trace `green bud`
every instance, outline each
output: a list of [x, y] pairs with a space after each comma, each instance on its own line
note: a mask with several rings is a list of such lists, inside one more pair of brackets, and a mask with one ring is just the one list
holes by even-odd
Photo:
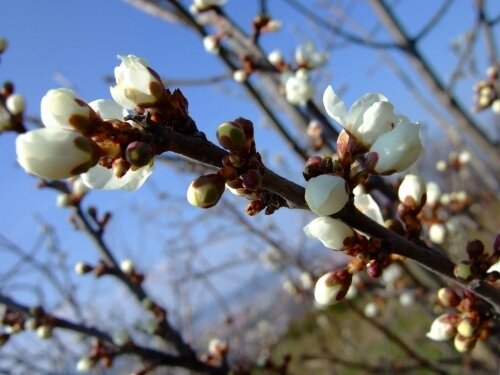
[[218, 202], [225, 190], [225, 181], [219, 174], [208, 174], [210, 175], [201, 176], [192, 182], [189, 187], [187, 193], [187, 200], [191, 205], [202, 208], [208, 208], [214, 206]]
[[466, 281], [470, 281], [472, 278], [471, 266], [470, 265], [467, 261], [463, 261], [461, 262], [456, 264], [454, 269], [454, 273], [455, 277], [459, 280]]
[[126, 160], [133, 166], [139, 168], [148, 165], [153, 157], [153, 153], [151, 148], [148, 144], [144, 142], [134, 141], [129, 144], [126, 149]]
[[237, 154], [247, 154], [249, 151], [251, 142], [245, 133], [244, 129], [239, 125], [233, 122], [225, 122], [218, 127], [217, 132], [217, 138], [221, 146], [226, 149]]

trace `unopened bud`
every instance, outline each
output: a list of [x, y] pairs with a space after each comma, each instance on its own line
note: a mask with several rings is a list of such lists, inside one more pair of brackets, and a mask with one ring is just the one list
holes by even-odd
[[456, 264], [454, 270], [454, 276], [459, 280], [465, 281], [469, 281], [472, 279], [472, 275], [470, 263], [467, 261], [463, 261], [461, 262]]
[[233, 78], [235, 81], [240, 83], [246, 81], [246, 80], [248, 77], [247, 71], [240, 69], [233, 72]]
[[235, 153], [240, 155], [244, 155], [248, 153], [250, 149], [251, 143], [251, 139], [249, 139], [245, 133], [244, 129], [240, 125], [235, 122], [225, 122], [218, 127], [216, 135], [219, 142], [222, 147]]
[[42, 339], [48, 339], [52, 337], [52, 327], [46, 325], [42, 325], [37, 328], [37, 335]]
[[478, 320], [473, 318], [468, 317], [461, 320], [457, 327], [457, 332], [464, 337], [469, 338], [475, 335], [476, 331], [478, 327]]
[[24, 97], [22, 95], [18, 94], [13, 94], [8, 96], [6, 100], [5, 104], [7, 108], [12, 115], [18, 115], [24, 112], [26, 106]]
[[474, 259], [480, 257], [484, 252], [484, 244], [479, 240], [468, 241], [466, 248], [466, 250], [468, 254], [470, 259]]
[[455, 291], [450, 288], [446, 287], [439, 289], [437, 294], [439, 302], [445, 307], [456, 307], [460, 302], [460, 298]]
[[37, 329], [38, 327], [38, 323], [37, 319], [33, 318], [28, 318], [24, 323], [24, 328], [28, 330], [32, 330], [32, 331]]
[[56, 205], [59, 207], [69, 207], [71, 204], [71, 198], [68, 194], [64, 193], [59, 193], [56, 198]]
[[241, 175], [241, 178], [243, 182], [244, 187], [247, 189], [254, 191], [260, 188], [262, 181], [262, 177], [260, 173], [256, 170], [255, 169], [251, 169]]
[[80, 275], [82, 275], [91, 272], [93, 269], [93, 267], [87, 264], [82, 262], [79, 262], [75, 264], [75, 272]]
[[2, 54], [6, 50], [8, 46], [8, 42], [7, 39], [2, 37], [1, 39], [0, 37], [0, 54]]
[[0, 348], [4, 345], [6, 344], [10, 337], [10, 335], [6, 333], [2, 333], [1, 335], [0, 333]]
[[366, 269], [367, 274], [371, 277], [373, 278], [377, 278], [382, 274], [383, 270], [382, 266], [376, 261], [371, 261], [371, 262], [367, 264]]
[[331, 305], [338, 302], [344, 298], [352, 282], [352, 275], [344, 269], [328, 273], [319, 278], [315, 287], [314, 295], [316, 302], [320, 305]]
[[152, 149], [148, 144], [144, 142], [135, 141], [130, 143], [127, 147], [126, 152], [126, 160], [133, 166], [138, 168], [143, 167], [149, 164], [154, 156]]
[[426, 335], [430, 339], [436, 341], [445, 341], [451, 338], [455, 335], [456, 331], [456, 314], [444, 314], [435, 319], [432, 324], [430, 330]]
[[125, 259], [120, 263], [120, 267], [121, 271], [127, 274], [129, 274], [133, 272], [135, 267], [133, 261], [130, 259]]
[[454, 344], [455, 348], [458, 352], [463, 353], [471, 351], [475, 347], [477, 339], [473, 337], [465, 337], [460, 334], [456, 334], [454, 341]]
[[187, 193], [187, 200], [191, 205], [202, 208], [208, 208], [214, 206], [219, 201], [223, 194], [225, 189], [225, 181], [219, 174], [208, 174], [210, 175], [201, 176], [192, 182], [189, 187]]
[[88, 358], [84, 357], [86, 358], [82, 358], [77, 362], [76, 369], [77, 372], [88, 372], [94, 367], [96, 363], [94, 359]]

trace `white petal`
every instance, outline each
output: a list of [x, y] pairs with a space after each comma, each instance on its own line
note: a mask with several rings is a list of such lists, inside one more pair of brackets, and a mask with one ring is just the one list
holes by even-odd
[[341, 221], [327, 216], [321, 216], [312, 221], [304, 227], [304, 233], [309, 237], [321, 241], [325, 247], [336, 250], [342, 250], [344, 247], [344, 240], [354, 235], [353, 229]]
[[339, 176], [329, 175], [320, 175], [320, 176], [312, 178], [307, 182], [305, 193], [305, 199], [310, 209], [319, 216], [326, 216], [334, 214], [341, 210], [347, 202], [349, 197], [348, 188], [345, 180]]
[[355, 128], [352, 131], [356, 137], [360, 139], [363, 143], [369, 145], [373, 144], [378, 137], [383, 134], [392, 130], [396, 124], [397, 118], [394, 113], [394, 108], [391, 103], [383, 101], [373, 103], [362, 115], [362, 122]]
[[76, 132], [59, 128], [41, 128], [19, 135], [16, 140], [16, 150], [18, 161], [26, 172], [33, 174], [42, 178], [55, 180], [68, 178], [76, 175], [82, 172], [82, 168], [89, 168], [94, 158], [93, 151], [90, 141]]
[[119, 119], [121, 120], [128, 115], [128, 112], [114, 101], [109, 99], [100, 99], [92, 101], [88, 105], [97, 113], [98, 113], [101, 118], [105, 120], [114, 119]]
[[115, 176], [112, 170], [97, 164], [96, 166], [92, 168], [86, 173], [81, 176], [83, 181], [89, 188], [96, 189], [111, 190], [118, 189], [126, 191], [134, 191], [141, 187], [142, 185], [152, 172], [153, 168], [148, 166], [139, 169], [135, 171], [129, 170], [123, 177], [119, 178]]
[[336, 122], [345, 127], [346, 123], [347, 112], [345, 104], [340, 98], [333, 90], [332, 86], [328, 86], [324, 93], [323, 98], [323, 102], [325, 109], [329, 116], [335, 120]]
[[369, 217], [373, 220], [382, 225], [384, 222], [381, 211], [378, 205], [375, 201], [370, 194], [359, 194], [354, 196], [354, 203], [355, 207], [365, 215]]
[[367, 93], [354, 102], [349, 111], [347, 115], [345, 127], [346, 129], [351, 130], [361, 125], [364, 113], [370, 106], [376, 102], [383, 101], [389, 101], [386, 97], [381, 94], [377, 93]]

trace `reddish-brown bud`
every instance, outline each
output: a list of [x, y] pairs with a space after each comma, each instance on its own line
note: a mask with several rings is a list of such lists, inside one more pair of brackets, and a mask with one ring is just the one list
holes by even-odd
[[369, 276], [373, 278], [377, 278], [382, 275], [383, 270], [382, 266], [376, 261], [372, 261], [366, 265], [366, 271]]

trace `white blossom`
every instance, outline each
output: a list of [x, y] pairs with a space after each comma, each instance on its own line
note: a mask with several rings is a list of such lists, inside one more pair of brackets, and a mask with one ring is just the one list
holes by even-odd
[[315, 300], [318, 304], [323, 306], [332, 304], [336, 303], [340, 293], [343, 289], [342, 284], [337, 281], [332, 281], [332, 277], [333, 271], [320, 277], [316, 283], [314, 293]]
[[274, 65], [278, 65], [283, 62], [283, 55], [281, 51], [279, 50], [273, 50], [273, 51], [269, 53], [267, 57], [269, 62]]
[[123, 272], [128, 274], [133, 272], [135, 267], [134, 268], [134, 264], [133, 260], [129, 259], [124, 259], [120, 264], [120, 270]]
[[329, 116], [341, 125], [346, 130], [361, 142], [367, 145], [372, 145], [379, 136], [392, 130], [398, 121], [398, 117], [394, 113], [394, 107], [385, 96], [377, 93], [368, 93], [364, 95], [355, 102], [347, 112], [345, 104], [335, 92], [331, 86], [328, 86], [324, 93], [323, 98], [324, 107]]
[[363, 310], [364, 315], [367, 317], [372, 318], [376, 317], [379, 313], [379, 310], [377, 304], [374, 302], [368, 302], [370, 303], [366, 304]]
[[431, 326], [430, 331], [425, 335], [430, 339], [436, 341], [445, 341], [451, 338], [455, 335], [456, 331], [455, 326], [452, 321], [454, 316], [453, 314], [443, 314], [434, 320]]
[[411, 198], [414, 204], [418, 205], [420, 204], [424, 194], [426, 194], [426, 190], [427, 190], [425, 181], [421, 177], [411, 174], [407, 174], [404, 178], [398, 190], [398, 196], [401, 203], [405, 203], [407, 198]]
[[89, 358], [85, 357], [80, 359], [79, 360], [76, 365], [76, 371], [79, 372], [89, 372], [95, 365], [95, 361]]
[[122, 107], [113, 100], [107, 99], [99, 99], [93, 101], [87, 104], [104, 120], [117, 119], [122, 120], [128, 115], [128, 111]]
[[499, 260], [491, 266], [487, 271], [487, 273], [495, 272], [495, 271], [499, 273], [500, 273], [500, 260]]
[[320, 216], [312, 221], [307, 225], [303, 229], [306, 235], [311, 238], [321, 241], [325, 247], [336, 250], [342, 250], [344, 247], [344, 241], [348, 238], [354, 236], [354, 232], [352, 228], [338, 219], [334, 219], [328, 216]]
[[357, 209], [365, 215], [383, 226], [384, 220], [380, 208], [376, 202], [370, 194], [358, 193], [363, 190], [355, 188], [354, 191], [355, 192], [354, 199], [354, 204]]
[[446, 238], [446, 228], [443, 224], [439, 223], [435, 223], [430, 226], [429, 231], [429, 238], [433, 243], [438, 244], [443, 244]]
[[110, 88], [111, 95], [116, 102], [124, 108], [129, 109], [133, 109], [138, 106], [151, 105], [157, 101], [158, 89], [164, 87], [157, 77], [148, 68], [148, 63], [143, 59], [133, 55], [124, 56], [118, 55], [117, 57], [122, 60], [121, 64], [114, 70], [116, 85]]
[[245, 81], [247, 79], [248, 75], [245, 70], [239, 69], [233, 73], [233, 78], [235, 81], [240, 83]]
[[295, 57], [296, 61], [299, 66], [303, 66], [309, 69], [315, 68], [322, 65], [326, 62], [327, 58], [327, 53], [317, 51], [315, 44], [311, 41], [307, 41], [297, 46], [295, 53]]
[[308, 73], [303, 69], [299, 69], [294, 75], [289, 77], [286, 81], [285, 86], [285, 95], [288, 102], [295, 105], [302, 105], [306, 103], [310, 99], [311, 99], [314, 93], [314, 87], [310, 82]]
[[349, 197], [348, 187], [346, 182], [342, 177], [331, 175], [320, 175], [309, 180], [306, 185], [305, 194], [305, 199], [310, 209], [319, 216], [326, 216], [334, 214], [341, 210], [347, 202]]
[[41, 119], [45, 127], [62, 129], [83, 131], [89, 124], [91, 113], [90, 107], [82, 101], [77, 99], [73, 90], [62, 88], [49, 90], [41, 101]]
[[153, 165], [152, 163], [136, 170], [129, 169], [124, 176], [118, 177], [114, 174], [113, 170], [99, 165], [90, 168], [88, 172], [81, 175], [82, 180], [87, 187], [94, 189], [113, 190], [117, 189], [125, 191], [134, 191], [140, 188], [151, 174], [153, 170]]
[[18, 94], [13, 94], [8, 96], [5, 103], [6, 107], [8, 110], [12, 115], [16, 115], [20, 114], [24, 111], [26, 106], [24, 97], [22, 95]]
[[76, 132], [59, 128], [41, 128], [19, 135], [16, 140], [16, 147], [17, 159], [19, 163], [26, 172], [30, 173], [42, 178], [54, 180], [68, 178], [79, 174], [86, 171], [97, 162], [97, 155], [91, 141]]
[[434, 205], [439, 202], [440, 197], [441, 193], [441, 189], [437, 183], [431, 181], [426, 184], [427, 199], [426, 204], [430, 205]]
[[208, 35], [203, 38], [203, 44], [205, 51], [209, 53], [214, 55], [219, 54], [220, 50], [220, 46], [218, 38], [212, 35]]
[[500, 114], [500, 99], [495, 99], [491, 105], [492, 111], [496, 114]]
[[406, 119], [402, 119], [402, 121], [396, 125], [394, 129], [379, 136], [371, 147], [369, 152], [375, 152], [378, 157], [375, 167], [375, 171], [381, 174], [393, 172], [399, 172], [403, 171], [412, 165], [420, 155], [423, 149], [419, 135], [421, 125], [417, 124], [412, 124]]

